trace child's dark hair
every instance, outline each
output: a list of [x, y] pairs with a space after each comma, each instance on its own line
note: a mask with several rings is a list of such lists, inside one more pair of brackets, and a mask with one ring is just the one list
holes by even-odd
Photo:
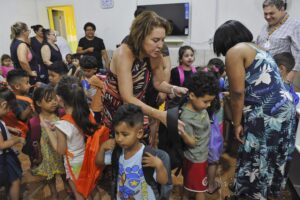
[[4, 83], [0, 83], [0, 100], [3, 100], [8, 102], [8, 106], [11, 108], [14, 108], [16, 105], [16, 97], [14, 93], [9, 89], [8, 88], [6, 84]]
[[43, 99], [47, 102], [49, 102], [54, 98], [56, 98], [54, 88], [48, 85], [43, 87], [38, 87], [34, 90], [33, 95], [33, 99], [35, 110], [38, 112], [36, 113], [41, 113], [41, 108], [37, 103], [37, 102], [41, 102]]
[[79, 63], [81, 68], [86, 69], [95, 69], [95, 68], [97, 69], [98, 68], [98, 64], [96, 58], [94, 56], [90, 56], [86, 55], [81, 58], [80, 59]]
[[216, 78], [220, 78], [224, 72], [225, 70], [225, 65], [223, 61], [219, 58], [214, 58], [210, 59], [207, 65], [210, 70], [218, 77]]
[[65, 104], [73, 108], [72, 116], [78, 127], [80, 127], [85, 134], [92, 135], [98, 127], [96, 125], [90, 122], [89, 118], [90, 114], [90, 110], [87, 102], [85, 94], [79, 80], [75, 77], [71, 76], [63, 76], [61, 80], [59, 82], [56, 87], [56, 94], [62, 98]]
[[182, 46], [179, 48], [178, 55], [178, 61], [180, 65], [182, 64], [181, 59], [182, 59], [184, 54], [186, 50], [191, 50], [194, 54], [194, 50], [191, 46], [185, 45], [186, 46]]
[[52, 71], [60, 75], [64, 75], [68, 73], [68, 70], [66, 64], [62, 61], [56, 61], [52, 63], [48, 68], [49, 71]]
[[12, 70], [8, 72], [7, 77], [6, 79], [9, 85], [13, 85], [17, 83], [19, 83], [17, 82], [21, 79], [19, 78], [29, 77], [28, 73], [23, 70], [19, 69], [14, 69], [16, 70]]
[[121, 106], [120, 106], [116, 112], [113, 119], [112, 124], [114, 128], [122, 122], [126, 123], [127, 125], [131, 127], [135, 127], [137, 125], [143, 125], [144, 115], [140, 107], [133, 104], [125, 104]]
[[79, 60], [81, 55], [77, 53], [71, 55], [71, 59], [78, 59]]
[[3, 54], [1, 57], [1, 65], [5, 65], [3, 64], [4, 60], [8, 59], [12, 59], [11, 58], [8, 54]]
[[189, 92], [193, 92], [194, 93], [196, 97], [203, 97], [206, 95], [215, 96], [215, 99], [211, 102], [211, 106], [207, 109], [210, 116], [211, 117], [213, 113], [220, 109], [219, 90], [220, 92], [219, 83], [219, 82], [215, 75], [211, 72], [201, 72], [201, 71], [196, 73], [191, 76], [187, 83], [187, 87], [189, 90]]
[[283, 65], [286, 69], [287, 73], [289, 73], [294, 68], [295, 64], [295, 60], [292, 54], [288, 52], [285, 52], [277, 54], [274, 56], [273, 57], [275, 61], [278, 66]]

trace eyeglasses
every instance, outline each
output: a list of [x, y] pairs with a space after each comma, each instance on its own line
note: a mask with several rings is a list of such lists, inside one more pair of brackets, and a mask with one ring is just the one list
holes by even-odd
[[52, 35], [56, 37], [57, 35], [54, 33], [50, 33], [47, 35]]

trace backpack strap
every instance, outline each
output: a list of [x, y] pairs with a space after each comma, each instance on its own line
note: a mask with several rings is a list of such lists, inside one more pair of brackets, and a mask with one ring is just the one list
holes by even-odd
[[[184, 70], [182, 65], [181, 65], [177, 67], [179, 74], [180, 86], [184, 86], [183, 85], [185, 79]], [[197, 71], [195, 67], [193, 66], [191, 67], [192, 73], [196, 73]]]
[[[3, 122], [0, 121], [0, 126], [1, 134], [2, 136], [4, 141], [5, 141], [9, 138], [7, 138], [7, 133], [4, 125]], [[4, 155], [5, 155], [8, 150], [9, 152], [9, 148], [5, 149], [2, 150], [2, 151]]]
[[32, 118], [29, 121], [29, 125], [31, 133], [30, 137], [32, 142], [33, 145], [33, 142], [37, 142], [38, 141], [39, 143], [41, 136], [41, 129], [40, 120], [39, 116], [36, 116]]

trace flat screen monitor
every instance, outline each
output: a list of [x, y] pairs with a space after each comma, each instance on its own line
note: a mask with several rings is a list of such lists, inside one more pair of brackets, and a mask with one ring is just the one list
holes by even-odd
[[139, 4], [138, 9], [146, 10], [150, 10], [155, 12], [169, 21], [172, 27], [172, 31], [171, 35], [178, 36], [184, 36], [189, 35], [189, 14], [190, 16], [189, 9], [189, 3], [173, 3], [171, 4], [165, 4], [145, 5], [140, 5]]

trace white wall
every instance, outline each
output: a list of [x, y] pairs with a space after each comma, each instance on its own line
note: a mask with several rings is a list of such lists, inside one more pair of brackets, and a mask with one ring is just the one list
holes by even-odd
[[0, 6], [1, 10], [0, 15], [0, 57], [3, 53], [7, 53], [10, 54], [10, 52], [9, 47], [11, 42], [10, 35], [10, 28], [15, 22], [20, 21], [24, 22], [29, 26], [38, 23], [37, 13], [36, 0], [0, 0]]
[[[83, 25], [89, 21], [95, 23], [97, 28], [96, 32], [97, 36], [103, 38], [107, 49], [114, 50], [116, 45], [121, 41], [124, 36], [128, 34], [134, 11], [137, 5], [148, 4], [175, 3], [189, 2], [191, 11], [190, 24], [190, 36], [172, 37], [170, 39], [179, 39], [184, 42], [177, 44], [173, 43], [169, 44], [171, 54], [172, 64], [176, 66], [177, 58], [177, 52], [179, 47], [184, 44], [193, 46], [197, 51], [195, 64], [200, 65], [205, 64], [210, 58], [215, 56], [212, 52], [212, 47], [209, 41], [213, 36], [215, 29], [221, 24], [230, 19], [240, 20], [253, 32], [255, 39], [265, 21], [263, 18], [262, 6], [261, 5], [263, 0], [187, 0], [114, 0], [114, 7], [111, 9], [102, 9], [100, 5], [100, 0], [30, 0], [14, 0], [6, 1], [2, 0], [0, 3], [2, 10], [0, 13], [1, 26], [0, 27], [0, 54], [9, 50], [9, 26], [19, 19], [31, 25], [39, 23], [49, 28], [47, 10], [47, 6], [74, 5], [75, 19], [77, 30], [77, 37], [78, 39], [84, 36]], [[300, 4], [300, 0], [288, 0], [288, 11], [290, 15], [300, 20], [300, 15], [299, 10]]]

